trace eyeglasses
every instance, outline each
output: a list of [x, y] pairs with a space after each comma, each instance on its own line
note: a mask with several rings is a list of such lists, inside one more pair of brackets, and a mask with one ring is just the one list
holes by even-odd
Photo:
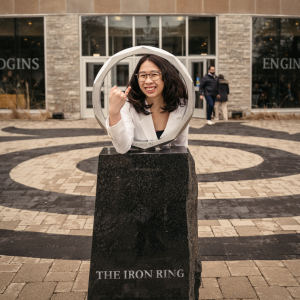
[[154, 73], [144, 74], [146, 73], [141, 73], [135, 74], [137, 77], [139, 79], [137, 80], [142, 82], [146, 80], [148, 76], [149, 76], [152, 81], [155, 81], [159, 79], [161, 72], [152, 72]]

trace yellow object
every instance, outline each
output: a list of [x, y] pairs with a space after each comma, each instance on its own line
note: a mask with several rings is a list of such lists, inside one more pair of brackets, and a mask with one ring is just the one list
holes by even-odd
[[23, 94], [17, 94], [19, 95], [13, 94], [0, 94], [0, 109], [7, 109], [20, 108], [24, 109], [27, 108], [25, 95]]

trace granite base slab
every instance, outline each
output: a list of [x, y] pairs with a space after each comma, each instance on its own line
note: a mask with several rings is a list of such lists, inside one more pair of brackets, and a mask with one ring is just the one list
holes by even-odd
[[175, 147], [156, 151], [131, 151], [125, 154], [118, 154], [114, 148], [104, 148], [99, 156], [96, 200], [90, 274], [89, 283], [88, 300], [134, 299], [177, 300], [194, 300], [199, 298], [198, 292], [201, 281], [201, 262], [198, 262], [197, 233], [197, 202], [198, 186], [195, 171], [195, 163], [187, 148], [181, 147]]

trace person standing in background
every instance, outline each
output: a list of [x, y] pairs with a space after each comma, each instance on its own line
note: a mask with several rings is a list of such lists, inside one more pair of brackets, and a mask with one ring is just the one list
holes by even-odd
[[228, 81], [225, 80], [223, 75], [221, 74], [219, 74], [219, 90], [220, 98], [216, 99], [215, 106], [215, 120], [218, 121], [219, 119], [219, 113], [220, 103], [222, 106], [223, 120], [228, 121], [227, 103], [228, 99], [229, 89], [229, 85]]
[[207, 124], [210, 125], [214, 125], [215, 123], [211, 121], [211, 117], [216, 99], [220, 98], [219, 91], [219, 82], [218, 78], [215, 74], [215, 67], [210, 65], [208, 73], [203, 77], [201, 81], [199, 90], [200, 94], [200, 99], [203, 99], [203, 95], [205, 95], [205, 98], [207, 102]]

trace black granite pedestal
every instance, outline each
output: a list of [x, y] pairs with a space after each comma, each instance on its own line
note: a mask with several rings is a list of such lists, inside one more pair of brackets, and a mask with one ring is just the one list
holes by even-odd
[[99, 157], [96, 202], [88, 296], [88, 300], [134, 299], [177, 300], [193, 300], [198, 299], [198, 290], [200, 286], [201, 264], [198, 260], [197, 238], [197, 198], [198, 186], [196, 177], [194, 160], [188, 150], [182, 146], [159, 151], [131, 152], [122, 155], [117, 153], [114, 148], [104, 148]]

